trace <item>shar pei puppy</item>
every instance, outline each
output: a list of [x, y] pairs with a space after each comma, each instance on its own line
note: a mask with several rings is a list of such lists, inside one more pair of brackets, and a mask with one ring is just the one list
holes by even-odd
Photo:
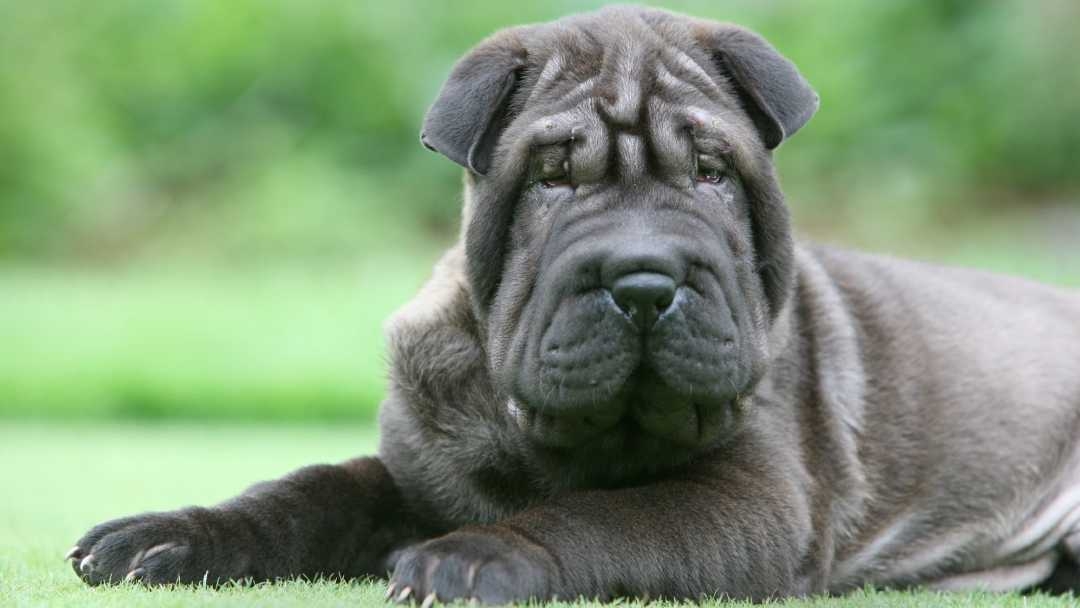
[[471, 599], [493, 604], [532, 598], [766, 598], [840, 592], [865, 585], [1007, 590], [1047, 583], [1075, 587], [1080, 538], [1080, 296], [1013, 278], [797, 244], [771, 156], [815, 114], [819, 98], [793, 64], [761, 37], [739, 27], [643, 8], [612, 9], [498, 32], [458, 62], [424, 120], [422, 143], [466, 168], [462, 237], [437, 265], [432, 280], [388, 324], [391, 371], [378, 456], [304, 468], [216, 506], [138, 515], [101, 524], [89, 531], [69, 554], [76, 573], [91, 584], [132, 580], [151, 584], [314, 577], [389, 577], [388, 598], [405, 603]]

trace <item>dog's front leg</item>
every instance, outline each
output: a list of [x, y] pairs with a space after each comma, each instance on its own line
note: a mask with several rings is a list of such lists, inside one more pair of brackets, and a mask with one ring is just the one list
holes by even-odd
[[398, 562], [391, 580], [391, 595], [400, 600], [437, 600], [475, 599], [491, 605], [530, 599], [611, 599], [617, 597], [692, 599], [709, 596], [761, 599], [811, 593], [807, 571], [811, 526], [807, 502], [793, 480], [760, 471], [728, 469], [725, 473], [699, 471], [697, 475], [631, 488], [573, 493], [493, 525], [464, 528], [407, 550]]
[[143, 514], [107, 522], [92, 528], [68, 554], [77, 574], [90, 584], [135, 580], [148, 584], [189, 583], [219, 583], [232, 580], [260, 581], [291, 577], [339, 576], [348, 578], [387, 573], [386, 557], [415, 533], [405, 516], [394, 482], [378, 458], [360, 458], [337, 465], [321, 465], [302, 468], [278, 480], [257, 484], [236, 498], [211, 508], [191, 507], [174, 511]]

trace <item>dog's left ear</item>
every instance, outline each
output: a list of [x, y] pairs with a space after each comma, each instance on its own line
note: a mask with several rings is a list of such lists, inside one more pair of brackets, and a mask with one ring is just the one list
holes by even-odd
[[491, 156], [521, 69], [525, 64], [525, 49], [518, 39], [516, 30], [511, 29], [500, 32], [482, 42], [458, 62], [426, 115], [421, 133], [421, 141], [427, 148], [440, 153], [476, 174], [485, 174], [490, 166]]
[[761, 36], [735, 25], [710, 23], [698, 30], [699, 41], [712, 55], [717, 66], [737, 88], [744, 106], [761, 134], [763, 142], [768, 149], [776, 148], [810, 120], [819, 107], [819, 97], [792, 62], [783, 56]]

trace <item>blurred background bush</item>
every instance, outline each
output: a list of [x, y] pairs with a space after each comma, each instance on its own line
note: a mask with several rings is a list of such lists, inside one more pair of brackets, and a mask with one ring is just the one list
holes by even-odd
[[[83, 418], [342, 419], [371, 420], [383, 390], [381, 321], [419, 286], [436, 256], [456, 236], [461, 170], [417, 144], [419, 121], [456, 57], [497, 28], [594, 7], [595, 2], [414, 2], [218, 0], [49, 0], [38, 2], [0, 1], [0, 417]], [[821, 112], [776, 155], [800, 232], [817, 240], [1004, 271], [1068, 285], [1080, 285], [1080, 68], [1080, 4], [1072, 0], [777, 1], [657, 2], [675, 10], [742, 23], [763, 33], [798, 64], [823, 97]]]

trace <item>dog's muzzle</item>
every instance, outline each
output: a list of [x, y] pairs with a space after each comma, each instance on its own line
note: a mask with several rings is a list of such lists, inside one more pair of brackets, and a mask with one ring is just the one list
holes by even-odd
[[515, 420], [538, 442], [553, 447], [570, 447], [613, 432], [638, 433], [692, 447], [711, 439], [724, 410], [734, 401], [741, 383], [738, 331], [725, 294], [714, 273], [702, 270], [694, 277], [690, 255], [672, 239], [655, 238], [645, 242], [636, 239], [594, 244], [591, 255], [569, 263], [569, 274], [597, 276], [599, 285], [582, 287], [559, 301], [539, 341], [537, 370], [510, 406]]

